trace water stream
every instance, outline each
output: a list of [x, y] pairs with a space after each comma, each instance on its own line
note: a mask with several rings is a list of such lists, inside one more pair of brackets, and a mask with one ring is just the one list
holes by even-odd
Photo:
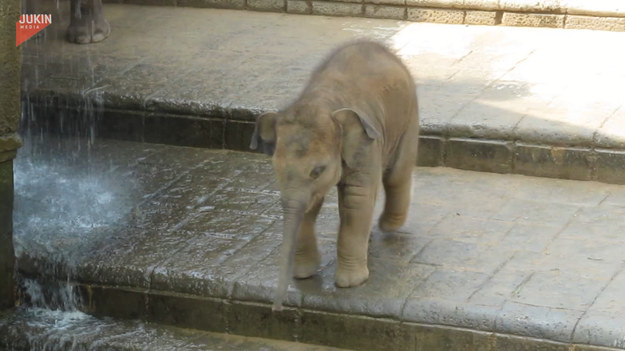
[[[0, 325], [0, 345], [10, 350], [74, 350], [101, 349], [93, 340], [98, 330], [111, 325], [112, 321], [99, 319], [83, 313], [83, 301], [72, 281], [75, 270], [86, 253], [98, 245], [103, 245], [117, 223], [130, 212], [133, 206], [132, 198], [138, 196], [133, 181], [114, 160], [115, 152], [100, 148], [95, 137], [94, 116], [87, 112], [76, 121], [62, 126], [70, 133], [50, 133], [44, 122], [46, 117], [34, 115], [36, 109], [25, 102], [20, 133], [24, 142], [14, 163], [15, 196], [14, 209], [14, 243], [18, 266], [18, 284], [21, 307], [3, 331]], [[78, 135], [69, 137], [62, 134]]]

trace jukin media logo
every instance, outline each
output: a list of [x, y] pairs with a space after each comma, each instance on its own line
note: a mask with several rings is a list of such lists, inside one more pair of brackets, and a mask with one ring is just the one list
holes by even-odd
[[16, 47], [51, 24], [52, 20], [52, 14], [22, 14], [19, 21], [16, 24]]

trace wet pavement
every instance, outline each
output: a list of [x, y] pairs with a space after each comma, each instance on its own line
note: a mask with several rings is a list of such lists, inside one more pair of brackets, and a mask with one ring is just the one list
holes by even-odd
[[622, 93], [625, 89], [625, 51], [616, 43], [625, 42], [625, 33], [579, 30], [450, 25], [358, 18], [309, 16], [242, 11], [106, 4], [105, 12], [113, 28], [110, 38], [96, 45], [78, 46], [64, 41], [67, 6], [62, 2], [47, 4], [54, 16], [53, 24], [41, 36], [24, 45], [24, 101], [43, 129], [55, 123], [67, 131], [70, 119], [83, 120], [86, 111], [97, 127], [91, 133], [112, 138], [214, 148], [246, 149], [255, 116], [262, 111], [279, 109], [297, 97], [314, 67], [336, 47], [344, 42], [364, 37], [383, 41], [395, 50], [410, 69], [417, 83], [422, 130], [421, 165], [451, 167], [472, 170], [620, 183], [625, 183], [625, 101]]
[[[106, 15], [114, 28], [110, 38], [97, 45], [78, 46], [64, 42], [64, 17], [55, 17], [50, 28], [24, 45], [24, 145], [16, 161], [15, 245], [21, 274], [42, 280], [63, 278], [81, 295], [85, 311], [97, 316], [141, 319], [188, 328], [357, 349], [476, 350], [600, 350], [625, 347], [625, 259], [623, 249], [625, 187], [616, 185], [464, 171], [447, 168], [416, 168], [410, 220], [400, 232], [388, 236], [373, 228], [369, 254], [370, 281], [355, 289], [336, 289], [333, 283], [338, 219], [336, 193], [328, 195], [317, 226], [323, 265], [316, 277], [290, 285], [285, 312], [273, 313], [269, 305], [277, 279], [277, 255], [281, 237], [281, 212], [270, 161], [265, 155], [231, 151], [246, 149], [257, 113], [282, 107], [298, 95], [312, 69], [337, 45], [363, 36], [383, 41], [396, 50], [417, 80], [422, 129], [420, 165], [624, 183], [625, 147], [624, 54], [619, 45], [625, 34], [593, 31], [443, 25], [357, 18], [337, 18], [209, 9], [167, 8], [107, 4]], [[54, 17], [67, 11], [62, 1], [48, 4]]]
[[270, 308], [278, 272], [277, 261], [281, 236], [281, 211], [270, 159], [262, 154], [107, 140], [53, 138], [26, 143], [16, 159], [15, 241], [19, 270], [26, 276], [67, 280], [81, 292], [86, 311], [95, 315], [142, 319], [189, 328], [358, 349], [415, 349], [419, 350], [478, 349], [516, 349], [580, 350], [601, 350], [583, 345], [625, 348], [625, 259], [623, 249], [625, 187], [609, 184], [463, 171], [446, 168], [415, 168], [413, 196], [409, 221], [397, 234], [384, 234], [374, 226], [369, 249], [370, 280], [358, 288], [342, 289], [334, 287], [335, 247], [338, 212], [335, 190], [327, 198], [316, 226], [323, 263], [316, 277], [291, 283], [284, 312], [274, 313]]

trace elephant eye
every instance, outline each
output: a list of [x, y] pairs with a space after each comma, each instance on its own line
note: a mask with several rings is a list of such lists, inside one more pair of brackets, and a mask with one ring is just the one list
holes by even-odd
[[310, 173], [310, 177], [313, 179], [316, 179], [325, 171], [326, 167], [327, 166], [317, 166], [312, 169]]

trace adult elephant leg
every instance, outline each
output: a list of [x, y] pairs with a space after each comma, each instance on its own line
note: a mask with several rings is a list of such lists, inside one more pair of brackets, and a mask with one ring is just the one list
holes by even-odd
[[81, 44], [86, 44], [91, 42], [90, 21], [89, 9], [85, 8], [82, 3], [82, 0], [70, 0], [70, 24], [67, 30], [67, 39], [71, 42]]
[[101, 41], [105, 39], [109, 36], [110, 32], [110, 26], [108, 22], [104, 17], [103, 10], [102, 0], [88, 0], [93, 2], [93, 25], [92, 42], [97, 42]]
[[71, 42], [82, 44], [94, 43], [106, 39], [110, 33], [110, 26], [104, 17], [103, 12], [102, 0], [71, 0], [70, 5], [71, 13], [70, 24], [67, 30], [67, 39]]

